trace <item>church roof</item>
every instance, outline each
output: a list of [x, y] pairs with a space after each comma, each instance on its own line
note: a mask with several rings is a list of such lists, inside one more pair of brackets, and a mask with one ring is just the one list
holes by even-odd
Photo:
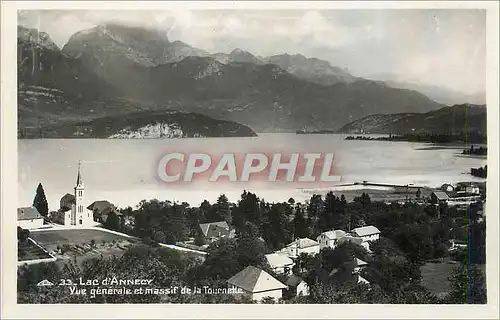
[[75, 196], [73, 194], [67, 193], [62, 197], [61, 196], [61, 201], [62, 201], [66, 203], [75, 203]]

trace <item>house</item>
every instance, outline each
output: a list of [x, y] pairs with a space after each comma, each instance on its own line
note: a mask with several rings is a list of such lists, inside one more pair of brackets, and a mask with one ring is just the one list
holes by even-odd
[[447, 193], [442, 191], [436, 191], [431, 194], [431, 199], [432, 203], [446, 204], [449, 199], [449, 197]]
[[308, 296], [309, 294], [309, 287], [306, 282], [299, 277], [295, 275], [291, 275], [288, 279], [286, 283], [287, 286], [294, 296]]
[[42, 215], [38, 212], [37, 208], [33, 207], [23, 207], [17, 209], [17, 226], [18, 226], [24, 229], [34, 229], [42, 227], [44, 223], [44, 219]]
[[89, 210], [93, 213], [93, 219], [95, 222], [106, 223], [106, 221], [108, 217], [111, 213], [114, 213], [121, 218], [123, 217], [123, 214], [119, 212], [115, 206], [113, 204], [106, 200], [98, 200], [100, 201], [95, 201], [90, 205], [86, 208]]
[[220, 222], [215, 222], [200, 224], [199, 225], [201, 231], [206, 240], [214, 240], [220, 238], [233, 238], [235, 233], [231, 229], [226, 221], [218, 221]]
[[441, 191], [446, 192], [453, 192], [455, 188], [454, 187], [453, 185], [449, 184], [443, 184], [440, 188]]
[[332, 230], [330, 231], [324, 232], [319, 235], [316, 239], [319, 243], [320, 245], [320, 249], [326, 248], [330, 248], [334, 249], [337, 245], [339, 239], [347, 235], [347, 233], [342, 230]]
[[467, 195], [478, 195], [480, 194], [480, 190], [479, 186], [475, 183], [471, 182], [458, 182], [456, 188], [457, 193], [464, 193]]
[[364, 242], [377, 240], [379, 239], [380, 231], [374, 226], [368, 226], [360, 227], [353, 229], [353, 234], [358, 237], [360, 237], [363, 241]]
[[279, 273], [289, 274], [294, 265], [294, 264], [293, 260], [289, 258], [286, 254], [280, 253], [271, 253], [273, 254], [269, 254], [265, 255], [267, 261], [274, 272]]
[[314, 255], [319, 253], [320, 249], [320, 244], [312, 239], [306, 238], [300, 238], [302, 239], [297, 239], [291, 243], [286, 246], [281, 252], [287, 253], [289, 257], [294, 258], [298, 256], [303, 253], [308, 254]]
[[245, 295], [256, 301], [260, 301], [265, 297], [270, 297], [276, 300], [282, 298], [283, 290], [288, 287], [261, 269], [253, 266], [249, 266], [232, 277], [227, 281], [231, 289], [239, 289], [243, 291]]

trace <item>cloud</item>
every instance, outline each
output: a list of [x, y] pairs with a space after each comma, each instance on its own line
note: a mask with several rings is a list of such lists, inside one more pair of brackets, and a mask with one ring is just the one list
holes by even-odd
[[408, 79], [417, 79], [422, 82], [449, 87], [460, 91], [469, 92], [485, 90], [485, 58], [486, 54], [485, 11], [477, 10], [273, 10], [195, 10], [157, 11], [123, 10], [106, 11], [88, 10], [72, 11], [64, 10], [45, 10], [41, 11], [23, 11], [19, 13], [19, 23], [48, 33], [61, 48], [73, 33], [110, 21], [157, 28], [165, 31], [171, 40], [181, 40], [193, 46], [212, 52], [230, 52], [237, 47], [262, 56], [284, 53], [300, 53], [328, 60], [334, 65], [347, 68], [357, 76], [367, 76], [379, 73], [397, 74]]

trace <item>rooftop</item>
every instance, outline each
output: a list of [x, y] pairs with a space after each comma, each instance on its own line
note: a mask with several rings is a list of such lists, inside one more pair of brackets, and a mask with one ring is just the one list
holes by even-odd
[[358, 267], [364, 266], [368, 265], [366, 264], [368, 263], [358, 258], [356, 258], [356, 262]]
[[240, 288], [248, 292], [252, 292], [253, 293], [272, 290], [283, 289], [288, 287], [261, 269], [253, 266], [248, 266], [243, 270], [238, 273], [232, 277], [227, 281], [230, 284]]
[[17, 220], [24, 220], [41, 219], [43, 218], [35, 207], [23, 207], [17, 209]]
[[307, 238], [300, 238], [302, 239], [298, 239], [287, 245], [287, 247], [294, 246], [296, 246], [301, 249], [315, 246], [319, 245], [319, 243], [311, 239]]
[[293, 287], [295, 287], [300, 284], [303, 280], [304, 279], [302, 279], [296, 275], [291, 275], [288, 279], [286, 283], [286, 285]]
[[272, 268], [283, 267], [291, 265], [293, 265], [293, 260], [291, 259], [286, 255], [277, 253], [272, 253], [274, 254], [269, 254], [265, 255], [266, 258], [268, 262]]
[[355, 234], [361, 237], [366, 236], [377, 234], [380, 234], [380, 230], [374, 226], [370, 226], [359, 227], [354, 229], [353, 230]]
[[210, 227], [213, 226], [228, 230], [230, 229], [229, 226], [226, 221], [218, 221], [220, 222], [215, 222], [200, 224], [199, 226], [204, 236], [207, 237]]
[[113, 204], [106, 200], [100, 200], [94, 202], [86, 208], [92, 211], [96, 211], [97, 213], [102, 214], [109, 213], [115, 210], [115, 206]]
[[446, 192], [440, 191], [435, 191], [434, 194], [438, 200], [448, 200], [449, 198], [448, 194]]
[[341, 238], [342, 237], [346, 235], [347, 233], [342, 230], [332, 230], [330, 231], [324, 232], [320, 235], [324, 235], [328, 238], [332, 240]]

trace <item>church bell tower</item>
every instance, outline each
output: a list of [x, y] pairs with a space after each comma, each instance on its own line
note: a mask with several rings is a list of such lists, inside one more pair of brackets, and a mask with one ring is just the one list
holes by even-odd
[[72, 219], [73, 224], [77, 226], [87, 225], [92, 219], [88, 210], [85, 206], [84, 199], [84, 190], [85, 192], [84, 184], [81, 172], [81, 162], [79, 162], [78, 167], [77, 180], [74, 189], [75, 202], [73, 218]]

